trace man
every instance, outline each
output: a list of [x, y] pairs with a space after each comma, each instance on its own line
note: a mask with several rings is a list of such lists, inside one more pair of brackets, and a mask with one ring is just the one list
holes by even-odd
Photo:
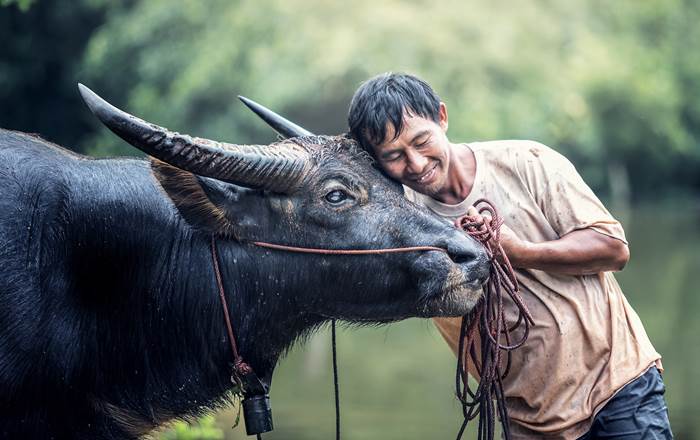
[[[477, 198], [489, 198], [505, 221], [501, 234], [501, 243], [516, 271], [522, 295], [536, 322], [525, 345], [514, 351], [510, 372], [503, 383], [513, 438], [672, 438], [660, 374], [662, 357], [654, 350], [636, 313], [627, 302], [611, 271], [621, 270], [630, 258], [624, 231], [587, 186], [567, 159], [544, 145], [530, 141], [497, 141], [456, 144], [447, 139], [448, 110], [428, 84], [414, 76], [388, 73], [370, 79], [359, 88], [352, 99], [348, 117], [351, 134], [375, 159], [386, 174], [404, 185], [406, 198], [429, 208], [449, 220], [476, 213], [472, 205]], [[435, 319], [435, 324], [454, 352], [458, 349], [460, 319]], [[512, 307], [507, 317], [513, 322], [516, 311]]]

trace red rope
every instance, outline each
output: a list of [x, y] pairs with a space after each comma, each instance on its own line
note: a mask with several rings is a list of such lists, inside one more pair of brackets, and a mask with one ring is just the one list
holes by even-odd
[[220, 298], [223, 310], [229, 340], [234, 360], [234, 373], [231, 378], [239, 387], [243, 392], [243, 386], [239, 376], [251, 373], [253, 369], [243, 360], [239, 353], [233, 328], [230, 317], [221, 275], [219, 266], [214, 235], [211, 238], [211, 251], [214, 270]]
[[[518, 284], [509, 261], [499, 243], [501, 226], [503, 222], [491, 204], [486, 199], [480, 199], [473, 206], [483, 205], [479, 210], [479, 214], [489, 214], [482, 220], [467, 216], [458, 219], [457, 226], [484, 244], [491, 261], [490, 276], [484, 291], [484, 296], [478, 306], [468, 315], [462, 318], [458, 355], [456, 382], [456, 393], [463, 406], [464, 421], [458, 433], [457, 440], [461, 439], [468, 422], [480, 414], [478, 439], [493, 440], [495, 431], [494, 399], [502, 425], [505, 438], [509, 440], [508, 418], [502, 386], [502, 380], [507, 374], [510, 367], [511, 351], [523, 344], [528, 336], [530, 327], [534, 322], [518, 291]], [[234, 369], [233, 380], [243, 389], [239, 376], [252, 372], [251, 366], [244, 362], [238, 351], [229, 313], [218, 262], [215, 239], [211, 237], [211, 251], [215, 274], [229, 339], [234, 359]], [[438, 251], [447, 253], [446, 249], [430, 246], [358, 250], [324, 249], [291, 246], [255, 241], [254, 245], [261, 247], [292, 252], [333, 255], [361, 255], [421, 251]], [[517, 322], [509, 328], [505, 321], [503, 291], [507, 293], [514, 302], [519, 312]], [[472, 392], [468, 384], [468, 369], [470, 357], [480, 377], [478, 388]], [[512, 343], [510, 333], [522, 324], [525, 332], [519, 341]], [[477, 326], [481, 340], [481, 357], [477, 359], [475, 340]], [[506, 363], [503, 374], [499, 371], [504, 351], [506, 355]]]
[[350, 250], [338, 249], [325, 249], [300, 247], [276, 244], [258, 241], [251, 242], [258, 246], [272, 249], [290, 251], [300, 253], [325, 254], [332, 255], [360, 255], [377, 254], [394, 253], [418, 251], [438, 251], [447, 253], [446, 249], [430, 246], [419, 246], [396, 248], [370, 249], [363, 249], [359, 250], [355, 249]]
[[[478, 440], [493, 440], [495, 432], [496, 409], [502, 425], [504, 438], [509, 439], [510, 433], [502, 381], [509, 372], [511, 361], [511, 351], [521, 346], [527, 339], [530, 327], [534, 322], [518, 291], [518, 284], [512, 267], [500, 244], [500, 231], [503, 221], [491, 204], [486, 199], [478, 199], [473, 206], [478, 207], [481, 218], [464, 216], [457, 220], [456, 224], [467, 233], [483, 243], [491, 261], [490, 276], [484, 289], [484, 295], [478, 306], [468, 315], [462, 318], [460, 333], [456, 379], [456, 393], [462, 404], [464, 421], [457, 435], [457, 440], [461, 439], [468, 422], [479, 415]], [[504, 308], [504, 292], [511, 298], [518, 310], [518, 320], [511, 326], [506, 322]], [[468, 383], [470, 358], [480, 379], [476, 390], [471, 390]], [[523, 325], [523, 334], [519, 341], [511, 343], [511, 332]], [[481, 349], [477, 354], [476, 335], [478, 327]], [[499, 371], [503, 365], [503, 372]]]
[[[211, 236], [211, 252], [214, 270], [221, 303], [223, 310], [229, 341], [234, 359], [234, 373], [231, 379], [242, 389], [242, 384], [239, 376], [251, 373], [252, 369], [242, 358], [239, 353], [233, 328], [230, 317], [218, 261], [215, 238]], [[292, 252], [303, 253], [335, 255], [358, 255], [379, 254], [421, 251], [438, 251], [447, 253], [446, 249], [430, 246], [418, 246], [399, 248], [367, 249], [358, 250], [330, 249], [311, 248], [291, 246], [258, 241], [255, 241], [251, 244], [261, 247]]]

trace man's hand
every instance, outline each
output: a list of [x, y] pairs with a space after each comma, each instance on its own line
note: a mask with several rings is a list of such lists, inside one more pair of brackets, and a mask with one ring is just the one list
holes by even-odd
[[[622, 241], [588, 228], [573, 231], [556, 240], [539, 243], [534, 243], [523, 240], [510, 228], [503, 223], [500, 230], [500, 244], [511, 263], [512, 267], [536, 269], [554, 273], [560, 273], [574, 275], [585, 275], [608, 271], [619, 271], [624, 267], [629, 259], [629, 251], [627, 245]], [[467, 214], [477, 221], [490, 221], [489, 217], [480, 215], [474, 207], [469, 207]]]
[[[519, 238], [513, 230], [503, 223], [500, 229], [500, 233], [499, 242], [504, 252], [511, 262], [518, 259], [521, 254], [527, 249], [527, 243]], [[473, 206], [468, 208], [467, 215], [474, 219], [474, 221], [481, 223], [482, 222], [490, 223], [491, 219], [489, 216], [481, 215]], [[495, 237], [491, 237], [491, 243], [494, 247], [496, 246]]]

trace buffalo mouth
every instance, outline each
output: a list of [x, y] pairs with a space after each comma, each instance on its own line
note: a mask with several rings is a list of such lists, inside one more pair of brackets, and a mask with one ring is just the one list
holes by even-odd
[[487, 278], [471, 278], [467, 276], [460, 269], [453, 269], [448, 276], [442, 285], [428, 296], [423, 296], [418, 302], [416, 309], [416, 317], [423, 318], [448, 317], [460, 317], [469, 314], [479, 303], [484, 295], [484, 288]]
[[414, 280], [413, 288], [404, 285], [388, 295], [384, 290], [384, 296], [368, 302], [336, 301], [332, 309], [320, 313], [321, 316], [336, 318], [359, 323], [388, 323], [410, 318], [459, 317], [469, 314], [479, 303], [483, 297], [483, 288], [488, 279], [488, 270], [473, 271], [458, 264], [451, 264], [446, 269], [444, 260], [420, 260], [424, 263], [422, 267], [430, 270], [419, 274], [420, 278]]
[[423, 318], [442, 317], [459, 317], [468, 314], [479, 302], [483, 295], [482, 284], [473, 282], [464, 282], [464, 283], [449, 285], [441, 292], [433, 296], [422, 303], [418, 310], [418, 316]]
[[483, 296], [483, 286], [487, 279], [479, 276], [471, 276], [458, 266], [453, 266], [440, 287], [426, 298], [425, 296], [418, 311], [420, 317], [453, 317], [462, 316], [470, 312], [476, 305]]
[[483, 296], [482, 281], [464, 281], [460, 283], [447, 284], [440, 290], [418, 300], [408, 300], [396, 302], [376, 304], [371, 308], [371, 312], [354, 304], [345, 303], [339, 308], [343, 311], [337, 317], [353, 322], [372, 323], [388, 323], [410, 318], [459, 317], [466, 315], [479, 303]]

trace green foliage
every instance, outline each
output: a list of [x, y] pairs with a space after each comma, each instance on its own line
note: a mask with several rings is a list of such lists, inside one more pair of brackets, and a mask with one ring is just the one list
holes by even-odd
[[19, 9], [23, 11], [27, 11], [35, 0], [0, 0], [0, 7], [9, 6], [13, 4], [16, 4], [19, 8]]
[[206, 416], [199, 419], [197, 423], [192, 424], [182, 421], [175, 422], [171, 429], [162, 434], [159, 438], [162, 440], [220, 440], [224, 439], [224, 434], [222, 430], [216, 426], [216, 422], [214, 416]]
[[[633, 195], [651, 197], [658, 188], [700, 190], [700, 50], [700, 4], [699, 0], [591, 1], [574, 3], [446, 0], [436, 4], [421, 0], [401, 0], [343, 2], [263, 0], [252, 1], [138, 0], [60, 0], [34, 3], [26, 14], [29, 27], [0, 26], [0, 36], [11, 43], [0, 61], [0, 101], [20, 104], [0, 111], [0, 121], [15, 128], [41, 132], [58, 141], [78, 139], [70, 144], [95, 155], [137, 154], [92, 120], [78, 100], [74, 82], [82, 81], [119, 106], [146, 119], [179, 131], [234, 142], [270, 142], [275, 136], [236, 101], [236, 94], [245, 94], [290, 117], [316, 133], [336, 133], [346, 130], [345, 115], [350, 96], [362, 80], [384, 71], [407, 71], [427, 79], [444, 99], [450, 111], [450, 138], [455, 141], [502, 138], [530, 138], [549, 144], [571, 157], [594, 188], [602, 191], [628, 178]], [[0, 0], [29, 6], [29, 0]], [[22, 97], [35, 104], [28, 109]]]
[[[70, 148], [77, 148], [85, 135], [90, 133], [94, 120], [89, 114], [82, 111], [85, 107], [77, 93], [76, 83], [81, 77], [80, 59], [92, 32], [103, 20], [104, 10], [90, 5], [82, 0], [33, 1], [29, 10], [23, 11], [14, 6], [0, 9], [0, 127], [40, 134], [50, 140]], [[20, 5], [30, 3], [21, 0]]]
[[[345, 130], [345, 113], [350, 96], [361, 81], [384, 70], [407, 71], [426, 78], [447, 102], [451, 117], [451, 139], [533, 138], [551, 145], [573, 158], [595, 188], [606, 188], [610, 169], [628, 172], [635, 192], [645, 193], [659, 186], [700, 186], [694, 169], [700, 164], [700, 59], [690, 36], [697, 37], [698, 6], [671, 0], [652, 1], [642, 6], [632, 1], [610, 3], [598, 1], [564, 6], [546, 2], [465, 2], [452, 0], [433, 5], [419, 1], [354, 2], [352, 6], [318, 0], [301, 3], [272, 0], [234, 2], [215, 0], [206, 3], [182, 0], [175, 9], [165, 0], [153, 0], [111, 9], [107, 23], [93, 35], [85, 59], [84, 69], [93, 84], [122, 106], [157, 123], [202, 136], [244, 142], [273, 140], [271, 135], [235, 99], [236, 94], [246, 94], [286, 114], [315, 132], [337, 132]], [[131, 153], [131, 149], [104, 131], [91, 141], [92, 153]]]

